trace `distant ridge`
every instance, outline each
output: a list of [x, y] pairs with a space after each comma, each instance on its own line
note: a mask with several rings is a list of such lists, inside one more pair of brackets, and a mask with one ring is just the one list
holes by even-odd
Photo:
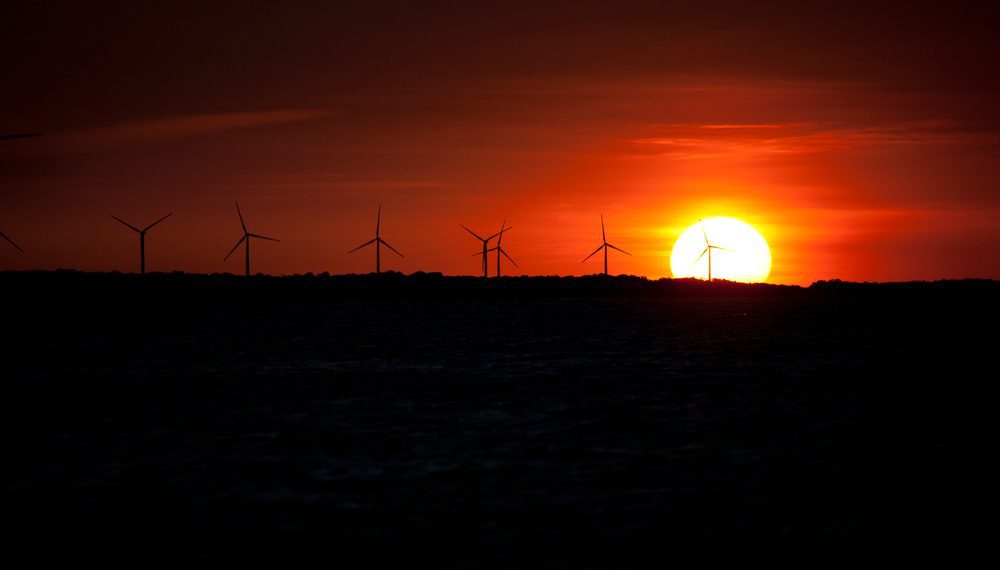
[[21, 290], [30, 297], [45, 291], [102, 293], [114, 291], [120, 293], [133, 289], [194, 293], [201, 291], [311, 292], [320, 295], [365, 296], [400, 290], [418, 297], [449, 297], [457, 295], [496, 295], [506, 297], [552, 297], [603, 296], [614, 297], [653, 296], [733, 296], [882, 293], [987, 291], [1000, 294], [1000, 280], [976, 279], [876, 283], [832, 280], [818, 281], [807, 287], [764, 283], [749, 284], [717, 280], [710, 283], [699, 279], [655, 279], [626, 275], [611, 276], [597, 275], [575, 277], [543, 276], [524, 276], [485, 280], [478, 276], [446, 276], [440, 273], [417, 272], [407, 275], [393, 271], [376, 274], [331, 275], [326, 273], [283, 276], [256, 275], [249, 278], [227, 273], [201, 274], [178, 272], [137, 274], [113, 272], [84, 272], [72, 270], [50, 271], [0, 271], [0, 281], [6, 289]]

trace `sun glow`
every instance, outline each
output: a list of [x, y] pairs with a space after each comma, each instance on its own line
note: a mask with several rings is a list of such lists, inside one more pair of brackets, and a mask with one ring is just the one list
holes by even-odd
[[670, 258], [671, 271], [675, 278], [692, 277], [704, 279], [721, 279], [744, 282], [764, 282], [771, 271], [771, 254], [766, 239], [751, 226], [737, 219], [725, 217], [712, 217], [691, 225], [675, 242]]

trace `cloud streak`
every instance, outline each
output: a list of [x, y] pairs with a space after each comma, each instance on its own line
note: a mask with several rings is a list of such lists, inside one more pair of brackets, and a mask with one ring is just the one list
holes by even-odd
[[241, 129], [297, 123], [326, 118], [335, 113], [328, 110], [279, 109], [263, 111], [238, 112], [184, 115], [124, 123], [62, 133], [55, 133], [47, 139], [51, 142], [47, 149], [65, 152], [86, 152], [111, 149], [129, 145], [165, 142], [213, 135]]
[[656, 135], [633, 139], [629, 141], [637, 155], [665, 155], [672, 158], [692, 160], [722, 158], [765, 158], [780, 155], [807, 154], [850, 151], [862, 148], [926, 145], [972, 145], [995, 146], [1000, 142], [994, 134], [962, 131], [947, 123], [936, 121], [926, 121], [858, 127], [832, 127], [809, 123], [722, 125], [709, 124], [695, 125], [678, 124], [655, 127]]

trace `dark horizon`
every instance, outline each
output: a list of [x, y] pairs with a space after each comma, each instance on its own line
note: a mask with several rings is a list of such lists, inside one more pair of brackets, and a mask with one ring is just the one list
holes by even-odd
[[300, 280], [352, 281], [369, 284], [391, 284], [400, 280], [423, 280], [422, 286], [432, 285], [435, 281], [473, 284], [477, 287], [491, 287], [497, 284], [548, 282], [606, 284], [643, 283], [651, 286], [677, 284], [683, 284], [690, 290], [721, 288], [737, 291], [751, 291], [755, 289], [804, 290], [820, 288], [895, 287], [955, 286], [985, 284], [990, 286], [1000, 284], [1000, 280], [970, 277], [965, 278], [898, 281], [852, 281], [837, 279], [818, 280], [807, 284], [733, 281], [719, 278], [712, 281], [695, 277], [667, 277], [651, 278], [646, 276], [629, 274], [535, 275], [503, 274], [499, 280], [492, 274], [485, 279], [478, 275], [450, 275], [435, 271], [416, 271], [408, 273], [388, 269], [378, 274], [374, 272], [348, 273], [311, 272], [281, 275], [265, 273], [253, 273], [247, 277], [243, 272], [224, 271], [209, 273], [186, 272], [181, 270], [165, 271], [147, 271], [145, 275], [137, 271], [88, 271], [66, 268], [51, 270], [0, 270], [0, 275], [15, 276], [46, 276], [75, 275], [85, 277], [109, 277], [134, 278], [136, 284], [153, 283], [159, 278], [175, 279], [182, 278], [230, 280], [234, 284], [247, 280], [280, 281], [290, 282]]
[[6, 510], [13, 552], [27, 551], [34, 559], [121, 560], [131, 567], [185, 567], [200, 563], [274, 568], [316, 561], [371, 567], [381, 561], [432, 567], [633, 568], [664, 560], [664, 554], [724, 542], [751, 548], [784, 547], [890, 549], [898, 560], [917, 542], [953, 550], [991, 544], [978, 511], [995, 483], [989, 480], [993, 364], [1000, 283], [994, 281], [909, 284], [820, 284], [810, 287], [594, 276], [490, 279], [389, 273], [324, 278], [0, 272], [0, 282], [11, 300], [5, 314], [6, 341], [0, 347], [10, 405], [12, 478]]

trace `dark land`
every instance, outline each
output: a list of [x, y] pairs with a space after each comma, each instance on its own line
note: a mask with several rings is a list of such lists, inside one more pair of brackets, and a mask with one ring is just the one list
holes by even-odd
[[0, 272], [4, 300], [3, 381], [10, 460], [4, 514], [9, 541], [35, 555], [118, 556], [136, 565], [238, 564], [283, 566], [318, 556], [361, 563], [391, 559], [478, 560], [472, 567], [525, 559], [616, 566], [638, 554], [669, 558], [677, 547], [695, 545], [976, 545], [992, 540], [993, 528], [979, 517], [996, 511], [992, 476], [1000, 283], [989, 281], [883, 284], [818, 283], [806, 288], [621, 277], [476, 279], [433, 275], [253, 277]]

